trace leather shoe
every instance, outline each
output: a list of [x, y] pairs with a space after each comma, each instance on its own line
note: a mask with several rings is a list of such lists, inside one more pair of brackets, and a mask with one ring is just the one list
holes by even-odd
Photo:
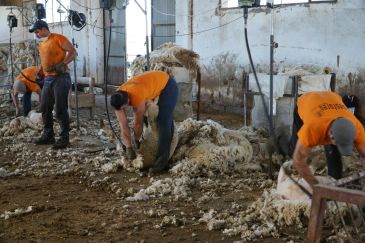
[[56, 141], [52, 147], [52, 149], [61, 149], [66, 148], [69, 144], [69, 139], [63, 138], [62, 137]]
[[42, 134], [40, 138], [35, 139], [34, 143], [38, 145], [42, 145], [53, 144], [55, 143], [55, 139], [54, 136], [48, 136], [44, 134]]

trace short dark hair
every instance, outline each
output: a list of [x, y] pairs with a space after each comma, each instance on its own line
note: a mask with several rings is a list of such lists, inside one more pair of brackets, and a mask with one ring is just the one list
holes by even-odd
[[119, 91], [111, 95], [110, 102], [111, 106], [112, 106], [117, 110], [119, 110], [123, 105], [127, 104], [128, 100], [128, 93], [124, 91]]

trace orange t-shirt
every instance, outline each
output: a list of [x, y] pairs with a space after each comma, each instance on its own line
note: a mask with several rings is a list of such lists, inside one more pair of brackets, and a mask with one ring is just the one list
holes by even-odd
[[38, 84], [32, 82], [27, 79], [28, 77], [30, 80], [35, 81], [36, 79], [36, 73], [39, 71], [40, 67], [38, 66], [30, 66], [32, 67], [25, 68], [22, 72], [27, 78], [25, 78], [22, 74], [18, 75], [16, 79], [19, 80], [21, 80], [26, 85], [27, 89], [32, 90], [30, 91], [35, 92], [40, 88]]
[[161, 71], [148, 71], [133, 77], [126, 82], [121, 85], [116, 91], [123, 91], [127, 92], [129, 97], [130, 103], [133, 107], [136, 107], [145, 101], [152, 100], [159, 96], [161, 92], [165, 87], [170, 76], [166, 73]]
[[358, 148], [365, 146], [365, 132], [363, 126], [349, 110], [342, 101], [342, 99], [338, 94], [331, 92], [310, 92], [304, 94], [299, 98], [297, 103], [298, 109], [298, 113], [303, 122], [303, 124], [298, 133], [298, 138], [304, 146], [309, 147], [320, 145], [330, 144], [331, 142], [328, 136], [328, 130], [330, 129], [330, 125], [333, 120], [340, 117], [346, 118], [352, 121], [356, 130], [354, 145]]
[[39, 44], [39, 48], [40, 58], [43, 69], [45, 76], [55, 76], [58, 74], [55, 72], [47, 72], [48, 68], [54, 65], [61, 63], [64, 59], [66, 55], [66, 52], [62, 47], [63, 44], [69, 42], [67, 38], [64, 36], [59, 34], [53, 33], [52, 32], [49, 36], [47, 41], [40, 42]]

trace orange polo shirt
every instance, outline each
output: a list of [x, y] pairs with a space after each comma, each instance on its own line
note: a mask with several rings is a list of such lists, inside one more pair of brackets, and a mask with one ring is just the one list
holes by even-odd
[[36, 79], [36, 74], [39, 70], [40, 67], [38, 66], [30, 66], [32, 67], [25, 68], [22, 72], [27, 78], [25, 78], [22, 74], [18, 75], [16, 79], [19, 80], [21, 80], [26, 85], [27, 89], [32, 90], [30, 91], [35, 92], [40, 88], [38, 84], [32, 82], [27, 79], [28, 77], [30, 80], [35, 81]]
[[330, 144], [331, 142], [328, 136], [328, 132], [332, 121], [337, 118], [342, 117], [346, 118], [352, 121], [356, 130], [354, 145], [358, 148], [365, 146], [365, 132], [363, 126], [349, 110], [342, 101], [342, 98], [337, 94], [333, 92], [308, 92], [299, 97], [297, 104], [298, 108], [298, 113], [303, 122], [303, 124], [298, 133], [298, 138], [304, 146], [309, 147], [320, 145]]
[[136, 107], [145, 101], [152, 100], [159, 96], [161, 92], [165, 87], [169, 79], [169, 75], [162, 71], [148, 71], [133, 77], [126, 82], [121, 85], [116, 91], [127, 91], [131, 106]]
[[58, 74], [55, 72], [51, 72], [47, 71], [49, 67], [61, 63], [64, 59], [66, 55], [66, 50], [62, 49], [62, 45], [67, 42], [69, 42], [67, 38], [64, 36], [59, 34], [53, 33], [52, 32], [49, 36], [47, 41], [40, 42], [39, 44], [39, 48], [40, 58], [43, 69], [45, 76], [55, 76]]

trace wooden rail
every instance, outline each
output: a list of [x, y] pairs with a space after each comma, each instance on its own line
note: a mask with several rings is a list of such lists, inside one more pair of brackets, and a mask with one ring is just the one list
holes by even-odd
[[313, 194], [311, 206], [311, 210], [310, 217], [307, 234], [307, 243], [320, 243], [321, 234], [326, 207], [326, 200], [332, 200], [365, 206], [365, 192], [357, 190], [343, 188], [339, 186], [365, 177], [364, 172], [360, 172], [348, 177], [339, 180], [335, 183], [331, 185], [318, 184], [313, 187]]

